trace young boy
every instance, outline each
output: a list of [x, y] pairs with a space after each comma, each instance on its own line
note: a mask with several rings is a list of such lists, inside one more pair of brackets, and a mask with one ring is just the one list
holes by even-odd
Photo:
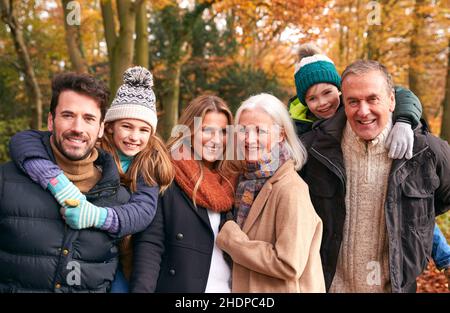
[[[313, 123], [321, 119], [326, 119], [332, 117], [341, 106], [340, 87], [341, 80], [332, 60], [322, 54], [318, 48], [311, 44], [305, 44], [300, 47], [299, 54], [299, 62], [296, 68], [295, 81], [298, 97], [291, 99], [289, 109], [291, 116], [295, 122], [299, 136], [304, 133], [312, 129]], [[386, 143], [389, 149], [389, 157], [396, 159], [400, 159], [404, 157], [409, 160], [412, 156], [413, 138], [413, 129], [418, 125], [422, 112], [422, 107], [418, 98], [409, 90], [399, 87], [395, 87], [395, 94], [396, 106], [393, 116], [393, 126]]]

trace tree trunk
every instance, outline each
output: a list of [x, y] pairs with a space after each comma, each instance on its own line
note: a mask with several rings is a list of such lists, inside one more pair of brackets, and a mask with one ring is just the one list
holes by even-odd
[[[414, 10], [414, 22], [410, 44], [410, 57], [408, 73], [409, 89], [417, 95], [421, 100], [423, 97], [423, 91], [420, 87], [420, 78], [421, 74], [420, 68], [420, 64], [418, 64], [417, 59], [420, 54], [420, 49], [419, 43], [421, 39], [420, 37], [421, 35], [420, 30], [423, 26], [425, 17], [420, 14], [420, 7], [424, 4], [424, 0], [416, 0]], [[426, 108], [424, 106], [423, 101], [422, 103], [423, 109], [422, 118], [429, 122], [427, 116]]]
[[[367, 59], [371, 60], [375, 60], [379, 61], [380, 56], [379, 45], [381, 44], [379, 41], [379, 32], [383, 30], [381, 30], [381, 26], [375, 25], [370, 25], [368, 30], [367, 33], [366, 43], [367, 55]], [[379, 27], [376, 30], [375, 27]]]
[[0, 0], [0, 10], [2, 19], [9, 27], [11, 32], [10, 32], [18, 58], [21, 64], [23, 74], [25, 75], [26, 94], [30, 94], [28, 98], [33, 109], [32, 124], [32, 128], [38, 129], [42, 129], [42, 95], [31, 61], [29, 53], [24, 38], [23, 32], [21, 26], [18, 21], [18, 18], [15, 13], [12, 0]]
[[65, 39], [67, 44], [68, 52], [71, 62], [73, 70], [79, 73], [88, 73], [88, 67], [82, 50], [80, 29], [80, 25], [69, 25], [67, 18], [70, 11], [67, 5], [71, 0], [62, 0], [62, 4], [64, 12]]
[[114, 94], [122, 82], [122, 78], [124, 71], [132, 65], [134, 53], [134, 39], [136, 16], [135, 5], [139, 2], [132, 3], [132, 1], [126, 0], [121, 1], [117, 1], [117, 8], [120, 26], [119, 29], [119, 36], [113, 51], [113, 59], [111, 71], [111, 78], [110, 85], [111, 93]]
[[[365, 7], [365, 3], [362, 4], [360, 0], [358, 0], [356, 4], [356, 29], [357, 34], [355, 40], [356, 38], [355, 49], [356, 55], [358, 59], [364, 59], [365, 55], [365, 46], [366, 44], [364, 38], [364, 34], [367, 30], [367, 24]], [[364, 12], [362, 19], [361, 17], [361, 11]]]
[[136, 15], [137, 9], [141, 6], [142, 0], [139, 1], [125, 0], [116, 1], [119, 25], [119, 33], [117, 34], [115, 30], [114, 14], [112, 8], [112, 0], [102, 0], [101, 5], [105, 34], [108, 50], [108, 55], [110, 66], [110, 92], [114, 95], [117, 89], [122, 82], [122, 76], [124, 71], [132, 65], [134, 53], [134, 37], [136, 26]]
[[112, 4], [111, 0], [101, 0], [100, 4], [101, 8], [103, 27], [104, 25], [105, 38], [107, 46], [109, 60], [110, 66], [111, 66], [114, 47], [116, 43], [117, 37], [116, 30], [116, 26], [114, 18], [114, 13], [112, 8]]
[[[345, 49], [348, 45], [348, 42], [345, 41], [346, 37], [345, 36], [343, 21], [343, 17], [342, 12], [339, 12], [340, 19], [339, 22], [339, 31], [338, 52], [339, 64], [341, 68], [345, 68], [347, 65], [345, 57]], [[342, 11], [344, 10], [340, 7], [339, 6], [338, 10]]]
[[146, 1], [142, 1], [141, 6], [137, 9], [136, 24], [136, 39], [135, 44], [136, 64], [144, 67], [149, 69], [149, 49], [148, 30], [148, 26], [149, 20], [148, 22], [147, 12]]
[[447, 74], [446, 89], [445, 97], [443, 101], [443, 113], [442, 120], [441, 133], [441, 137], [449, 142], [450, 142], [450, 39], [449, 41], [447, 55], [448, 62], [447, 63]]
[[167, 140], [170, 136], [172, 129], [176, 124], [178, 120], [179, 112], [178, 108], [180, 91], [180, 79], [182, 64], [178, 62], [168, 69], [168, 73], [164, 82], [163, 82], [166, 92], [164, 93], [163, 104], [164, 113], [163, 118], [163, 128], [161, 132], [164, 139]]
[[[173, 43], [167, 59], [166, 70], [166, 74], [164, 77], [163, 86], [164, 94], [162, 102], [164, 112], [161, 133], [164, 139], [169, 139], [173, 126], [177, 123], [179, 114], [180, 80], [182, 66], [191, 58], [192, 54], [191, 44], [192, 42], [192, 29], [193, 29], [197, 19], [201, 17], [204, 11], [212, 5], [213, 1], [207, 1], [196, 5], [193, 11], [185, 14], [181, 22], [182, 33], [172, 30], [166, 30], [172, 32], [174, 42]], [[168, 14], [178, 14], [177, 10], [171, 11], [167, 11]]]

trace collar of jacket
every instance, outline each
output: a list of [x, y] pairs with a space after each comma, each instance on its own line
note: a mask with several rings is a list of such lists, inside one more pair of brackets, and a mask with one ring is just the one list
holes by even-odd
[[[114, 160], [112, 156], [101, 149], [97, 148], [99, 154], [97, 160], [93, 163], [100, 168], [102, 173], [102, 176], [100, 180], [85, 196], [93, 195], [102, 191], [112, 189], [117, 189], [120, 185], [120, 177], [116, 166]], [[50, 140], [51, 132], [48, 132], [43, 136], [42, 141], [46, 148], [51, 161], [57, 164], [51, 147]]]
[[289, 111], [290, 115], [293, 120], [300, 121], [308, 123], [313, 123], [319, 119], [316, 118], [310, 118], [312, 114], [313, 113], [309, 114], [310, 111], [308, 107], [300, 102], [300, 100], [296, 97], [294, 97], [290, 99], [289, 106]]
[[251, 228], [263, 210], [264, 206], [270, 195], [274, 184], [283, 179], [288, 174], [293, 171], [295, 172], [293, 160], [287, 160], [274, 174], [273, 176], [268, 179], [257, 196], [253, 203], [242, 229], [246, 234], [250, 228]]

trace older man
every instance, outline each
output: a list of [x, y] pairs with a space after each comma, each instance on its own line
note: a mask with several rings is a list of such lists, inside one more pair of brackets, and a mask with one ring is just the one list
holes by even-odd
[[450, 207], [450, 149], [447, 143], [430, 134], [425, 125], [420, 125], [415, 129], [413, 155], [411, 159], [390, 160], [384, 143], [392, 126], [392, 113], [395, 107], [392, 79], [384, 66], [374, 61], [357, 61], [347, 67], [342, 76], [342, 88], [345, 112], [341, 110], [332, 118], [320, 124], [302, 138], [309, 153], [309, 159], [301, 173], [310, 188], [310, 193], [313, 204], [324, 224], [321, 254], [327, 289], [331, 292], [414, 292], [416, 288], [416, 278], [424, 269], [431, 251], [435, 215], [445, 213]]
[[[52, 98], [48, 120], [48, 127], [51, 132], [43, 134], [41, 140], [52, 160], [63, 170], [65, 175], [60, 175], [50, 180], [46, 186], [60, 202], [59, 204], [52, 195], [30, 179], [12, 161], [0, 166], [0, 292], [107, 292], [115, 274], [118, 262], [118, 250], [116, 240], [105, 231], [101, 231], [106, 223], [100, 220], [100, 214], [88, 214], [96, 227], [79, 230], [68, 227], [60, 215], [61, 202], [69, 195], [67, 187], [75, 184], [93, 204], [104, 206], [118, 205], [128, 202], [129, 194], [120, 184], [119, 175], [112, 156], [94, 147], [97, 139], [103, 134], [103, 123], [109, 94], [104, 84], [90, 76], [82, 74], [67, 73], [56, 76], [52, 84]], [[54, 173], [42, 173], [50, 179]]]

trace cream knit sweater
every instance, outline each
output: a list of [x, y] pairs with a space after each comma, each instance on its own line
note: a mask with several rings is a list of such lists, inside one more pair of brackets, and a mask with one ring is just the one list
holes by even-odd
[[346, 215], [341, 246], [335, 276], [329, 292], [390, 292], [388, 246], [384, 206], [389, 174], [392, 162], [385, 147], [385, 142], [393, 123], [389, 121], [385, 129], [374, 140], [367, 142], [357, 137], [348, 122], [344, 130], [341, 144], [347, 176], [345, 204], [346, 208]]

